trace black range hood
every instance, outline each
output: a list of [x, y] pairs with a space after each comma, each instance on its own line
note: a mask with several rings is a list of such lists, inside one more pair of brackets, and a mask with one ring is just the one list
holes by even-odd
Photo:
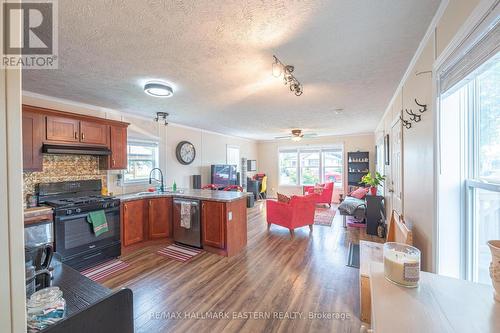
[[42, 147], [42, 152], [49, 154], [70, 154], [85, 155], [89, 155], [106, 156], [111, 155], [111, 150], [105, 147], [83, 146], [70, 146], [62, 145], [44, 144]]

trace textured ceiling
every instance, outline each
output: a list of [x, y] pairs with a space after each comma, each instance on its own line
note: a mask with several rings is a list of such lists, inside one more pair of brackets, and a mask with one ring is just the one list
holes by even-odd
[[[296, 127], [322, 135], [358, 133], [373, 131], [439, 5], [439, 0], [342, 0], [264, 1], [260, 0], [230, 1], [102, 0], [59, 0], [59, 70], [24, 70], [23, 90], [153, 117], [157, 111], [168, 111], [172, 122], [255, 139], [266, 139], [285, 134]], [[304, 94], [297, 98], [283, 84], [281, 80], [270, 75], [273, 53], [286, 63], [295, 65], [295, 74], [304, 86]], [[142, 86], [147, 79], [161, 79], [171, 83], [175, 90], [174, 97], [167, 99], [152, 98], [143, 93]], [[335, 113], [336, 108], [345, 109], [340, 115]]]

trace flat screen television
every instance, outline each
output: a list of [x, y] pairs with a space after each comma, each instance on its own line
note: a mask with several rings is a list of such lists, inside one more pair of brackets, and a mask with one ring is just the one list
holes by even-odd
[[224, 165], [211, 165], [211, 183], [216, 185], [219, 187], [224, 187], [230, 185], [235, 185], [237, 181], [237, 169], [236, 165]]

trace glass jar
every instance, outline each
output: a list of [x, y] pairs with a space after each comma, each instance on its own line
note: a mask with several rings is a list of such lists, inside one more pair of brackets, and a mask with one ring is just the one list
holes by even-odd
[[388, 242], [384, 244], [383, 250], [384, 272], [386, 279], [398, 285], [406, 287], [417, 287], [420, 276], [421, 256], [421, 252], [415, 247], [400, 243], [392, 242]]
[[43, 329], [60, 320], [64, 317], [66, 302], [62, 296], [63, 294], [61, 290], [57, 287], [49, 287], [33, 293], [27, 302], [27, 318], [28, 332], [36, 332]]

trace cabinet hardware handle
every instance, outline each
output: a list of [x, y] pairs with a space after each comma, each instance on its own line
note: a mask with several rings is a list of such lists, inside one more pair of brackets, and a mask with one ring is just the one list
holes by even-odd
[[112, 165], [115, 166], [115, 160], [113, 157], [112, 161]]
[[86, 139], [85, 138], [83, 131], [82, 134], [82, 140]]
[[78, 139], [78, 133], [76, 132], [74, 132], [74, 138], [77, 139]]
[[149, 207], [151, 207], [152, 203], [151, 199], [150, 201], [149, 199]]

